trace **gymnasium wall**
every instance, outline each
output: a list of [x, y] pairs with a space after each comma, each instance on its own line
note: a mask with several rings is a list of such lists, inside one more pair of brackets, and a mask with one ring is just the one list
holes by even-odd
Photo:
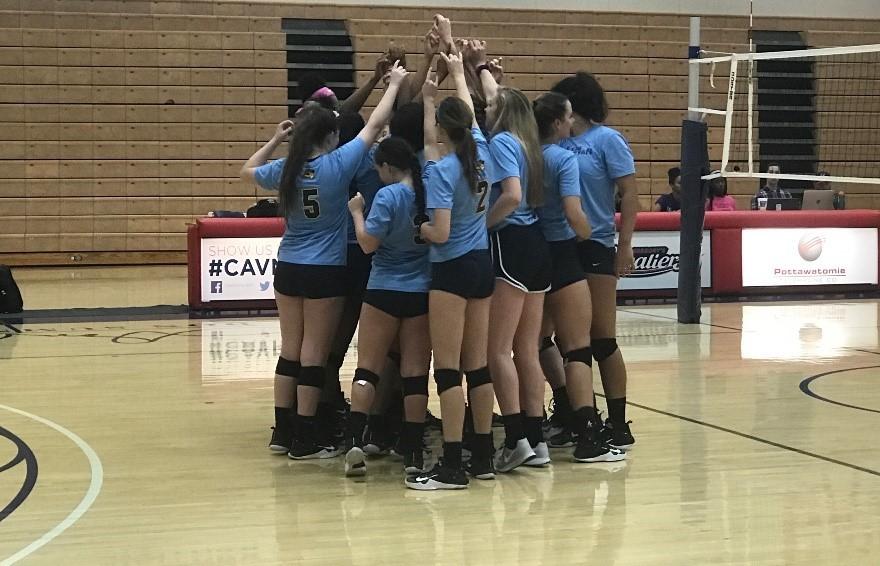
[[[244, 210], [259, 194], [238, 180], [239, 167], [287, 115], [285, 38], [281, 31], [281, 17], [347, 19], [353, 40], [358, 83], [365, 81], [377, 56], [392, 39], [416, 54], [434, 9], [421, 8], [257, 2], [179, 2], [127, 0], [0, 0], [0, 263], [39, 265], [77, 263], [182, 263], [185, 259], [185, 224], [213, 209]], [[665, 170], [678, 161], [679, 128], [686, 97], [687, 17], [666, 14], [469, 9], [443, 9], [455, 22], [456, 34], [488, 39], [491, 53], [504, 56], [507, 83], [531, 94], [542, 92], [569, 71], [586, 68], [599, 74], [613, 108], [610, 124], [623, 130], [631, 142], [638, 162], [640, 196], [645, 210], [665, 188]], [[760, 28], [806, 30], [812, 45], [880, 43], [876, 19], [758, 19]], [[746, 19], [733, 16], [704, 17], [704, 47], [728, 52], [746, 49]], [[863, 186], [847, 198], [849, 207], [880, 207], [880, 199]], [[742, 208], [755, 188], [751, 183], [731, 186]], [[712, 158], [720, 158], [721, 131], [716, 126], [710, 133]], [[725, 94], [720, 90], [703, 97], [705, 105], [721, 107]], [[364, 109], [368, 112], [378, 99], [377, 91]], [[411, 55], [413, 69], [420, 58]]]

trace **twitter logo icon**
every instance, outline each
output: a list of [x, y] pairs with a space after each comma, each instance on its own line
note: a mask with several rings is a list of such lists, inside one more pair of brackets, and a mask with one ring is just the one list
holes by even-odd
[[270, 281], [266, 281], [259, 284], [261, 292], [264, 292], [268, 290], [271, 284], [271, 282]]

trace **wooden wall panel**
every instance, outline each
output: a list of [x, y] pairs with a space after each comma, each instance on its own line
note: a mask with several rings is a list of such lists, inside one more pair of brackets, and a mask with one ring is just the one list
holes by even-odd
[[[94, 263], [134, 263], [184, 260], [186, 223], [216, 208], [245, 209], [260, 192], [236, 179], [239, 166], [287, 115], [286, 61], [282, 17], [345, 19], [353, 36], [358, 85], [369, 79], [376, 56], [392, 41], [418, 54], [433, 9], [416, 7], [307, 5], [278, 2], [101, 0], [0, 0], [0, 261], [31, 264], [69, 262], [71, 257]], [[640, 199], [646, 207], [665, 189], [665, 171], [678, 159], [679, 128], [685, 101], [687, 17], [668, 15], [456, 8], [445, 11], [455, 22], [456, 35], [486, 38], [491, 54], [503, 56], [508, 82], [534, 97], [573, 70], [588, 69], [600, 76], [613, 110], [609, 122], [628, 136], [638, 160]], [[877, 21], [853, 20], [761, 19], [756, 24], [763, 29], [800, 29], [817, 46], [877, 42]], [[747, 40], [744, 17], [706, 17], [703, 21], [707, 49], [726, 52], [743, 50]], [[704, 105], [721, 108], [725, 91], [712, 91], [704, 68]], [[853, 134], [866, 153], [878, 145], [878, 131], [865, 129]], [[868, 186], [853, 186], [853, 203], [878, 204]], [[720, 157], [720, 128], [710, 130], [710, 155]], [[748, 200], [746, 182], [731, 187], [741, 200]], [[366, 112], [378, 101], [379, 91], [370, 96]], [[830, 97], [823, 104], [833, 108], [839, 102]], [[831, 128], [842, 126], [832, 121], [822, 125]], [[421, 58], [411, 55], [411, 68]]]

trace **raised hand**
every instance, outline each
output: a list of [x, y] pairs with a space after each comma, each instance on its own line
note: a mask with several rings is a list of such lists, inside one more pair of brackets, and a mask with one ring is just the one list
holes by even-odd
[[502, 80], [504, 76], [504, 70], [501, 64], [502, 57], [491, 59], [487, 64], [490, 72], [497, 83], [501, 84]]
[[446, 44], [451, 46], [452, 42], [451, 21], [447, 18], [440, 14], [436, 14], [434, 17], [434, 26], [438, 33], [440, 40]]
[[469, 41], [467, 50], [468, 56], [468, 61], [476, 67], [486, 63], [487, 58], [486, 55], [486, 42], [476, 39]]
[[439, 52], [441, 41], [439, 34], [436, 28], [432, 28], [425, 36], [424, 47], [424, 54], [426, 57], [431, 57]]
[[284, 120], [277, 125], [273, 138], [279, 141], [282, 141], [287, 138], [290, 134], [295, 124], [290, 120]]
[[389, 86], [399, 86], [407, 75], [408, 74], [407, 70], [399, 65], [401, 61], [397, 60], [389, 71]]
[[441, 52], [441, 56], [447, 67], [449, 74], [453, 76], [459, 75], [464, 76], [464, 66], [461, 56], [454, 54], [446, 54]]
[[427, 100], [429, 99], [431, 100], [436, 99], [438, 92], [438, 85], [436, 81], [436, 71], [432, 71], [427, 78], [425, 82], [422, 87], [422, 91], [423, 99]]
[[390, 67], [390, 62], [388, 59], [387, 54], [382, 53], [377, 59], [375, 65], [374, 76], [377, 80], [383, 78], [388, 71]]

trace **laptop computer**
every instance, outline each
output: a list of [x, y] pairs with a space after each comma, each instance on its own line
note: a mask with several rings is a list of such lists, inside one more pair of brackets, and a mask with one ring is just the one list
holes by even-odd
[[800, 210], [800, 202], [794, 198], [768, 198], [766, 210], [770, 211], [783, 210]]
[[833, 191], [825, 189], [812, 189], [803, 191], [802, 210], [833, 210]]

